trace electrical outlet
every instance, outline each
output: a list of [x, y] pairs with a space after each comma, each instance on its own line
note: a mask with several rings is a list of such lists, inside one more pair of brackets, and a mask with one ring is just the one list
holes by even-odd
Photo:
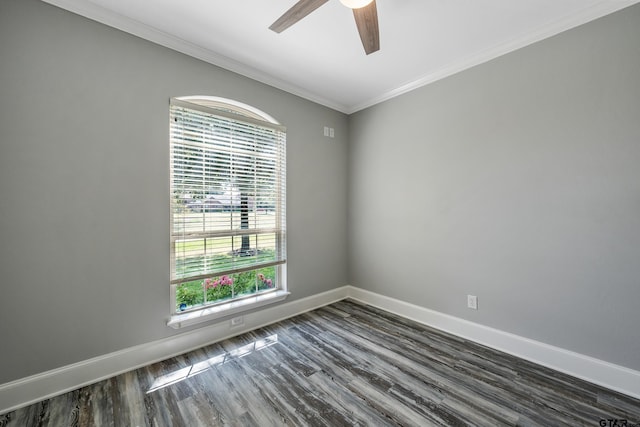
[[232, 318], [230, 322], [230, 327], [236, 327], [240, 326], [244, 324], [244, 320], [243, 316], [237, 316], [239, 317]]
[[334, 138], [335, 136], [335, 129], [331, 127], [325, 126], [324, 127], [324, 135], [325, 137]]
[[476, 310], [478, 309], [478, 301], [477, 296], [471, 295], [467, 295], [467, 304], [468, 308]]

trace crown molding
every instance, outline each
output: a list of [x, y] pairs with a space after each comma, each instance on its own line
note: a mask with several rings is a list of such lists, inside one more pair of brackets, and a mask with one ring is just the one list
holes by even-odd
[[468, 56], [430, 73], [426, 74], [419, 78], [405, 83], [395, 88], [356, 105], [350, 106], [345, 113], [351, 114], [383, 102], [468, 69], [561, 33], [623, 9], [639, 2], [640, 0], [603, 0], [602, 2], [584, 9], [580, 13], [572, 14], [540, 28], [521, 37], [515, 38], [509, 41], [484, 50], [473, 55]]
[[525, 35], [497, 45], [449, 64], [439, 69], [353, 105], [345, 105], [287, 82], [274, 76], [192, 43], [127, 17], [118, 14], [85, 0], [40, 0], [47, 3], [176, 51], [276, 88], [343, 113], [352, 114], [478, 65], [612, 13], [640, 2], [640, 0], [604, 0], [594, 5], [553, 22]]
[[246, 65], [227, 57], [133, 19], [121, 15], [85, 0], [40, 0], [44, 2], [89, 19], [122, 31], [143, 39], [208, 63], [286, 92], [343, 113], [348, 110], [348, 106], [338, 103], [285, 81], [255, 68]]

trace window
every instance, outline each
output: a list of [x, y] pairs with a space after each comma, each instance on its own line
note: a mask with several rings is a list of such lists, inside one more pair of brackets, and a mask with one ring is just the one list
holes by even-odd
[[203, 311], [210, 316], [221, 316], [281, 299], [286, 296], [285, 169], [285, 129], [267, 115], [251, 107], [215, 98], [189, 98], [171, 99], [170, 114], [170, 129], [171, 299], [172, 319], [170, 325], [188, 323], [190, 319], [203, 317]]

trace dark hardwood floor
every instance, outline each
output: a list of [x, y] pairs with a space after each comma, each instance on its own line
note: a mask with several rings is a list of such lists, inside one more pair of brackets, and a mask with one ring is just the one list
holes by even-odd
[[1, 416], [0, 426], [266, 426], [346, 426], [354, 425], [455, 426], [459, 425], [586, 426], [612, 425], [609, 420], [618, 420], [618, 426], [640, 424], [640, 401], [376, 309], [349, 301], [343, 301], [195, 351], [121, 375]]

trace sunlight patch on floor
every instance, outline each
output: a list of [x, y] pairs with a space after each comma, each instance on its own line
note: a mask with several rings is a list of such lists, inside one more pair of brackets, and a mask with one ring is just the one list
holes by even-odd
[[187, 379], [193, 377], [217, 366], [219, 366], [232, 360], [244, 357], [278, 343], [278, 335], [274, 334], [240, 347], [236, 349], [213, 357], [206, 360], [177, 370], [168, 374], [158, 377], [147, 391], [148, 394]]

